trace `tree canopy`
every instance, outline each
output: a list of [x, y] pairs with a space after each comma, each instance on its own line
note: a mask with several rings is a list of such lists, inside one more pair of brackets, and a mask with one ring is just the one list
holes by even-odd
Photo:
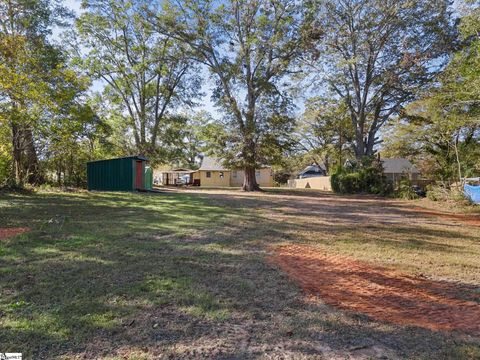
[[151, 164], [196, 168], [204, 155], [217, 155], [230, 169], [244, 169], [243, 190], [259, 190], [254, 170], [263, 164], [283, 168], [280, 178], [285, 179], [307, 165], [315, 163], [331, 170], [349, 161], [370, 164], [374, 153], [411, 158], [431, 178], [451, 181], [479, 174], [480, 36], [480, 5], [477, 1], [421, 0], [225, 0], [84, 0], [77, 18], [57, 0], [13, 0], [0, 3], [0, 186], [48, 183], [62, 185], [85, 186], [85, 162], [92, 159], [139, 154], [149, 157]]
[[66, 9], [53, 2], [45, 0], [23, 1], [24, 0], [2, 2], [0, 6], [0, 74], [0, 124], [9, 128], [8, 132], [2, 133], [3, 141], [10, 139], [10, 145], [4, 146], [9, 149], [5, 156], [11, 158], [11, 165], [4, 170], [11, 173], [5, 177], [15, 185], [21, 185], [27, 181], [34, 183], [43, 182], [43, 177], [39, 162], [39, 141], [45, 136], [50, 136], [60, 118], [80, 116], [81, 109], [76, 108], [75, 113], [69, 113], [73, 103], [80, 105], [80, 95], [88, 86], [89, 81], [79, 77], [67, 67], [67, 56], [62, 48], [50, 42], [49, 37], [54, 26], [63, 26], [70, 15]]
[[345, 103], [355, 132], [354, 148], [357, 159], [374, 154], [375, 148], [380, 142], [379, 131], [391, 118], [399, 113], [404, 105], [414, 99], [420, 90], [431, 84], [435, 77], [442, 69], [455, 42], [455, 29], [452, 19], [449, 0], [340, 0], [329, 2], [313, 2], [314, 19], [310, 25], [313, 29], [310, 35], [310, 63], [322, 82], [326, 81], [334, 96]]
[[153, 162], [164, 162], [171, 158], [172, 153], [168, 151], [171, 142], [167, 135], [175, 126], [175, 114], [180, 105], [192, 106], [199, 92], [201, 79], [198, 75], [198, 69], [189, 57], [184, 45], [168, 34], [159, 34], [146, 20], [148, 11], [157, 11], [160, 3], [140, 0], [132, 1], [121, 0], [113, 2], [108, 0], [83, 1], [82, 7], [84, 11], [76, 23], [79, 42], [77, 61], [86, 69], [92, 78], [103, 81], [106, 85], [103, 91], [103, 96], [117, 114], [126, 124], [133, 138], [136, 152], [150, 157]]
[[385, 153], [410, 157], [416, 157], [424, 162], [424, 167], [432, 177], [447, 181], [460, 181], [464, 177], [470, 177], [477, 176], [480, 171], [480, 90], [479, 82], [480, 68], [480, 8], [473, 4], [461, 21], [460, 28], [461, 41], [459, 50], [453, 55], [450, 62], [443, 73], [438, 77], [439, 85], [425, 92], [420, 99], [410, 104], [393, 125], [389, 135], [386, 139]]
[[222, 127], [225, 131], [222, 153], [226, 161], [232, 166], [245, 169], [244, 190], [258, 190], [255, 175], [255, 169], [258, 165], [274, 161], [288, 143], [287, 135], [292, 129], [292, 103], [283, 82], [290, 70], [300, 47], [299, 26], [299, 10], [298, 2], [273, 0], [244, 1], [234, 0], [224, 2], [188, 0], [180, 4], [172, 1], [165, 4], [165, 12], [158, 15], [156, 26], [163, 33], [168, 34], [187, 45], [194, 59], [208, 68], [214, 83], [213, 97], [217, 106], [223, 110]]

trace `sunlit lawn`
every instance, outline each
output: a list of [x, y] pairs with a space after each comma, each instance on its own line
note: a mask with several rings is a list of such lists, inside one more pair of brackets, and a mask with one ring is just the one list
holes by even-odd
[[[205, 201], [186, 195], [146, 195], [119, 193], [115, 194], [45, 194], [33, 196], [8, 196], [1, 199], [1, 210], [2, 225], [31, 227], [31, 232], [0, 242], [1, 267], [0, 272], [2, 295], [0, 299], [1, 321], [0, 341], [3, 350], [41, 353], [74, 347], [91, 340], [96, 331], [117, 332], [118, 328], [134, 320], [137, 313], [143, 308], [173, 303], [190, 314], [220, 319], [228, 319], [229, 312], [209, 290], [205, 268], [236, 256], [225, 250], [222, 241], [204, 245], [199, 249], [196, 243], [182, 242], [206, 229], [211, 230], [242, 217], [242, 212], [208, 205]], [[232, 286], [244, 286], [238, 279], [232, 279]]]
[[[267, 352], [302, 357], [314, 356], [321, 344], [337, 354], [365, 343], [388, 340], [386, 353], [401, 356], [474, 358], [479, 343], [421, 329], [399, 328], [392, 325], [375, 323], [362, 316], [334, 311], [322, 305], [307, 303], [299, 289], [278, 270], [264, 261], [265, 252], [275, 243], [288, 241], [319, 242], [335, 251], [355, 256], [354, 249], [361, 241], [358, 229], [350, 230], [357, 238], [335, 242], [331, 240], [345, 235], [332, 230], [329, 237], [327, 227], [315, 229], [311, 226], [303, 232], [288, 221], [288, 213], [276, 221], [267, 212], [279, 213], [288, 202], [275, 204], [272, 193], [243, 199], [238, 192], [214, 196], [203, 192], [150, 194], [110, 193], [43, 193], [32, 195], [0, 195], [0, 227], [29, 227], [30, 231], [12, 238], [0, 240], [0, 351], [21, 352], [28, 358], [66, 358], [86, 356], [90, 358], [153, 358], [162, 355], [197, 357], [255, 357]], [[365, 236], [369, 239], [360, 249], [359, 259], [368, 258], [366, 254], [391, 245], [370, 227]], [[416, 244], [412, 241], [410, 248], [400, 247], [405, 259], [412, 262]], [[466, 261], [465, 280], [474, 279], [470, 262]], [[401, 228], [394, 242], [413, 235]], [[478, 238], [466, 238], [464, 245], [473, 244], [478, 252]], [[298, 226], [303, 226], [300, 221], [301, 213], [291, 217]], [[440, 230], [424, 235], [442, 237]], [[423, 248], [428, 252], [438, 259], [434, 249]], [[435, 242], [450, 241], [452, 234]]]

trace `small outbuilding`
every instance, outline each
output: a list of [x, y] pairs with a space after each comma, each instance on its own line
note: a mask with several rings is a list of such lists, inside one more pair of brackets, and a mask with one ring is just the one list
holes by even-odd
[[87, 184], [88, 190], [113, 191], [126, 191], [145, 190], [149, 187], [146, 184], [146, 164], [148, 159], [142, 156], [130, 156], [119, 158], [93, 161], [87, 162]]
[[195, 170], [188, 169], [184, 168], [165, 168], [163, 169], [158, 169], [154, 171], [154, 175], [155, 181], [153, 182], [166, 186], [193, 185], [193, 173], [195, 173]]

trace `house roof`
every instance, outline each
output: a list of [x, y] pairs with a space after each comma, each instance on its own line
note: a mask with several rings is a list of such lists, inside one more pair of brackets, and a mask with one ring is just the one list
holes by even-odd
[[384, 173], [415, 173], [419, 174], [420, 172], [408, 159], [402, 158], [386, 158], [381, 160], [384, 169]]
[[325, 166], [322, 164], [318, 165], [314, 164], [314, 165], [307, 166], [307, 167], [303, 169], [300, 173], [301, 174], [308, 172], [324, 172], [325, 170]]
[[169, 171], [176, 172], [183, 172], [187, 173], [194, 172], [196, 171], [191, 169], [185, 168], [174, 168]]
[[167, 169], [157, 169], [157, 173], [158, 172], [165, 174], [189, 174], [197, 172], [194, 170], [182, 168], [169, 169], [171, 168]]
[[[231, 169], [227, 168], [223, 165], [223, 160], [218, 158], [211, 157], [205, 156], [202, 161], [202, 163], [199, 169], [197, 170], [210, 171], [228, 171], [235, 170], [235, 168]], [[268, 166], [264, 165], [257, 168], [257, 170], [259, 169], [270, 168], [270, 166]]]
[[211, 157], [209, 157], [205, 156], [202, 161], [202, 163], [199, 169], [199, 170], [216, 171], [224, 171], [228, 170], [223, 166], [222, 161], [223, 160]]
[[296, 177], [301, 176], [307, 173], [311, 174], [313, 173], [317, 173], [320, 175], [324, 175], [326, 174], [326, 170], [323, 164], [317, 165], [313, 164], [315, 165], [312, 165], [308, 166], [298, 173]]
[[89, 161], [86, 163], [91, 163], [95, 162], [106, 161], [122, 159], [126, 159], [130, 158], [136, 160], [149, 161], [149, 159], [141, 155], [131, 155], [133, 156], [128, 156], [115, 158], [103, 159]]

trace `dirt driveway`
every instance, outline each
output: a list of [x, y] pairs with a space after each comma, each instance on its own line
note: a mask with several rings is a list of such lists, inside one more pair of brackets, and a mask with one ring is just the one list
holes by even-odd
[[[309, 246], [291, 245], [274, 249], [269, 261], [282, 269], [309, 294], [318, 297], [326, 303], [335, 307], [367, 315], [378, 320], [397, 324], [421, 327], [432, 330], [456, 331], [480, 337], [480, 294], [475, 294], [475, 288], [410, 276], [388, 268], [371, 265], [365, 262], [360, 262], [344, 256], [330, 255]], [[464, 300], [469, 295], [472, 300]]]
[[358, 260], [372, 261], [375, 265], [390, 266], [411, 274], [434, 279], [465, 283], [478, 286], [480, 282], [480, 215], [459, 215], [419, 207], [417, 203], [369, 196], [339, 196], [329, 193], [310, 191], [292, 191], [288, 190], [249, 194], [238, 191], [218, 190], [189, 190], [222, 206], [256, 211], [255, 215], [256, 223], [270, 229], [275, 240], [275, 245], [290, 244], [307, 244], [333, 254], [346, 255]]
[[337, 309], [364, 315], [381, 322], [426, 329], [436, 332], [453, 332], [478, 338], [480, 334], [480, 226], [480, 215], [456, 215], [420, 208], [414, 203], [365, 196], [345, 197], [319, 192], [292, 193], [287, 191], [274, 193], [248, 194], [229, 191], [212, 190], [205, 193], [221, 202], [236, 202], [237, 206], [250, 207], [258, 210], [272, 231], [275, 242], [268, 247], [267, 262], [287, 273], [289, 278], [304, 291], [306, 298], [312, 297]]

